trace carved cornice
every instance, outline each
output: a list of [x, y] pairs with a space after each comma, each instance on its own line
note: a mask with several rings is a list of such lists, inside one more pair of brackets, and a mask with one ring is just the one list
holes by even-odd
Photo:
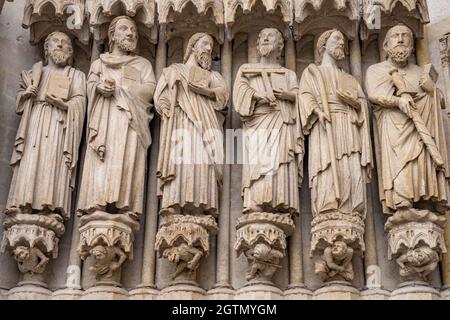
[[112, 17], [120, 15], [126, 15], [134, 18], [137, 23], [141, 23], [150, 29], [154, 25], [155, 17], [155, 2], [152, 0], [87, 0], [87, 8], [90, 18], [90, 25], [95, 27], [110, 21]]
[[209, 10], [212, 10], [212, 15], [214, 22], [218, 25], [224, 25], [224, 10], [223, 1], [219, 0], [159, 0], [157, 6], [158, 4], [158, 18], [160, 24], [167, 24], [170, 18], [169, 17], [171, 10], [177, 13], [181, 13], [182, 11], [188, 3], [192, 3], [195, 7], [197, 9], [197, 13], [200, 15], [206, 16]]
[[30, 28], [30, 42], [35, 45], [42, 40], [50, 33], [55, 30], [64, 31], [76, 37], [82, 44], [87, 45], [89, 41], [89, 31], [88, 27], [85, 23], [85, 0], [27, 0], [24, 9], [24, 14], [22, 24], [23, 28]]
[[[275, 14], [276, 10], [280, 9], [282, 20], [286, 23], [291, 24], [293, 19], [293, 3], [289, 0], [260, 0], [267, 13], [271, 14]], [[254, 7], [258, 0], [227, 0], [226, 3], [227, 10], [226, 15], [226, 21], [228, 25], [234, 24], [236, 16], [237, 11], [240, 6], [244, 14], [249, 14]]]

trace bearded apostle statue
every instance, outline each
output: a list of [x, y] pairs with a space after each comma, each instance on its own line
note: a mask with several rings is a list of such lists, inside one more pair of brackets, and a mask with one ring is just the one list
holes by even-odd
[[13, 176], [5, 212], [7, 216], [4, 221], [4, 232], [1, 250], [11, 250], [26, 281], [42, 283], [42, 275], [50, 257], [57, 258], [59, 238], [65, 233], [64, 221], [70, 217], [71, 195], [74, 186], [78, 156], [78, 150], [83, 128], [86, 101], [85, 76], [82, 72], [72, 67], [73, 49], [71, 39], [63, 32], [53, 32], [47, 36], [44, 44], [45, 62], [37, 62], [31, 70], [22, 72], [16, 103], [16, 111], [21, 117], [11, 161]]
[[137, 28], [135, 22], [127, 16], [119, 16], [112, 20], [108, 30], [109, 44], [109, 53], [100, 54], [100, 58], [92, 63], [87, 82], [88, 103], [87, 146], [78, 201], [78, 212], [80, 216], [80, 235], [79, 252], [83, 258], [93, 254], [97, 263], [92, 269], [95, 273], [99, 283], [117, 285], [120, 281], [120, 266], [127, 259], [132, 259], [134, 234], [139, 228], [138, 220], [143, 212], [147, 150], [151, 143], [149, 123], [153, 116], [150, 103], [155, 87], [155, 78], [152, 67], [149, 61], [135, 54], [138, 40]]
[[182, 282], [196, 285], [196, 274], [201, 258], [209, 253], [209, 236], [218, 229], [215, 219], [219, 213], [219, 197], [223, 173], [223, 120], [229, 96], [224, 79], [219, 73], [211, 70], [213, 38], [205, 33], [196, 33], [188, 41], [183, 64], [177, 63], [163, 70], [155, 92], [155, 106], [162, 119], [160, 147], [157, 167], [158, 187], [158, 195], [161, 199], [160, 227], [156, 237], [155, 248], [161, 256], [176, 264], [176, 271], [172, 274], [173, 284]]
[[273, 274], [280, 268], [280, 259], [286, 255], [286, 237], [290, 235], [295, 227], [292, 216], [299, 213], [299, 185], [302, 173], [303, 141], [297, 104], [298, 81], [295, 72], [282, 67], [278, 62], [284, 45], [283, 35], [276, 29], [267, 27], [258, 34], [257, 49], [260, 59], [259, 63], [242, 65], [238, 72], [234, 85], [233, 102], [235, 110], [240, 114], [243, 124], [243, 166], [242, 193], [244, 205], [243, 212], [237, 223], [237, 237], [235, 247], [238, 255], [244, 253], [251, 265], [246, 278], [249, 282], [271, 282]]
[[322, 257], [316, 264], [316, 273], [325, 281], [339, 280], [350, 282], [353, 278], [352, 259], [353, 253], [364, 252], [364, 222], [366, 214], [366, 184], [369, 180], [372, 167], [372, 160], [368, 106], [363, 91], [355, 78], [343, 70], [341, 64], [345, 58], [345, 37], [340, 31], [334, 29], [325, 32], [319, 37], [316, 50], [316, 63], [307, 67], [301, 78], [299, 94], [302, 129], [305, 135], [309, 135], [309, 144], [310, 148], [308, 161], [309, 179], [309, 186], [311, 190], [311, 203], [313, 217], [311, 235], [311, 255], [318, 251], [322, 253]]
[[397, 25], [388, 31], [383, 45], [388, 57], [386, 61], [371, 66], [367, 71], [366, 87], [370, 100], [373, 104], [375, 120], [374, 133], [376, 143], [379, 191], [384, 213], [390, 215], [384, 228], [388, 233], [388, 259], [395, 258], [400, 268], [400, 274], [405, 281], [423, 281], [436, 267], [441, 253], [446, 251], [443, 236], [443, 229], [445, 225], [445, 213], [448, 208], [448, 186], [449, 172], [446, 142], [441, 111], [444, 107], [443, 96], [436, 86], [437, 74], [432, 65], [419, 66], [409, 61], [414, 48], [414, 37], [412, 31], [404, 25]]

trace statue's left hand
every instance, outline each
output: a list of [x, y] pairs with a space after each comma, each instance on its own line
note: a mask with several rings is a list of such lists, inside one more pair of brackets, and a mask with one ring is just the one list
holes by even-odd
[[350, 94], [341, 90], [337, 90], [337, 92], [336, 92], [341, 101], [349, 105], [355, 109], [358, 110], [362, 109], [361, 108], [361, 103]]
[[201, 95], [206, 96], [210, 98], [215, 98], [215, 94], [214, 90], [209, 88], [205, 87], [198, 86], [190, 82], [189, 83], [189, 88], [194, 92]]
[[66, 102], [65, 102], [60, 98], [56, 96], [50, 94], [46, 94], [45, 98], [46, 102], [62, 110], [67, 110], [68, 108], [68, 106]]
[[295, 94], [292, 93], [288, 91], [273, 89], [274, 95], [277, 98], [283, 100], [294, 102], [296, 98]]
[[420, 79], [419, 84], [422, 89], [427, 93], [431, 94], [434, 93], [435, 89], [435, 82], [431, 79], [432, 78], [428, 75], [423, 74]]

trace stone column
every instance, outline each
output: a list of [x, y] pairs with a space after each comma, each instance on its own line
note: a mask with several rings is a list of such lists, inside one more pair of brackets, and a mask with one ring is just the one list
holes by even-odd
[[166, 66], [167, 60], [167, 40], [165, 34], [165, 26], [161, 24], [160, 28], [158, 42], [156, 55], [156, 59], [155, 74], [157, 80], [158, 80], [163, 70]]
[[293, 37], [292, 32], [289, 32], [289, 35], [286, 41], [285, 48], [285, 67], [296, 72], [296, 58], [295, 43]]
[[248, 63], [257, 63], [259, 59], [258, 60], [258, 55], [256, 45], [258, 36], [258, 32], [255, 30], [248, 32], [247, 44], [248, 48]]
[[419, 66], [423, 66], [430, 63], [431, 62], [429, 53], [428, 44], [428, 38], [426, 34], [427, 33], [425, 33], [423, 38], [419, 39], [418, 37], [416, 40], [416, 59], [417, 63]]
[[443, 78], [445, 88], [446, 102], [448, 106], [450, 103], [450, 46], [449, 48], [450, 42], [450, 34], [446, 34], [445, 36], [440, 39], [440, 50], [441, 64], [443, 72], [442, 76]]
[[[230, 289], [230, 269], [229, 265], [230, 251], [229, 249], [230, 245], [230, 180], [230, 165], [225, 162], [224, 171], [223, 184], [221, 192], [219, 219], [219, 225], [220, 227], [217, 239], [217, 257], [216, 280], [215, 288], [221, 288]], [[232, 45], [230, 39], [225, 39], [223, 44], [221, 58], [221, 72], [229, 89], [231, 90], [232, 84]], [[225, 124], [225, 130], [231, 127], [231, 100], [230, 98]]]
[[359, 39], [357, 35], [354, 40], [350, 40], [350, 62], [351, 72], [354, 77], [361, 83], [362, 79], [362, 69], [361, 52], [361, 48]]

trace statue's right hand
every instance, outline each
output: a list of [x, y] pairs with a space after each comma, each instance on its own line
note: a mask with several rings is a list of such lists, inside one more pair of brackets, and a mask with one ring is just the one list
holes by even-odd
[[399, 109], [410, 118], [412, 118], [412, 110], [415, 106], [415, 104], [411, 96], [407, 95], [404, 95], [400, 98], [399, 103]]
[[316, 113], [318, 117], [319, 121], [323, 127], [325, 127], [327, 122], [331, 123], [331, 119], [329, 115], [328, 116], [325, 112], [318, 110], [317, 109]]
[[30, 86], [29, 85], [25, 91], [25, 97], [27, 98], [32, 97], [30, 96], [36, 97], [38, 92], [38, 88], [36, 87], [37, 86], [31, 85]]
[[115, 92], [115, 88], [106, 84], [107, 83], [101, 82], [97, 85], [97, 91], [102, 95], [107, 98], [111, 97], [114, 93]]

